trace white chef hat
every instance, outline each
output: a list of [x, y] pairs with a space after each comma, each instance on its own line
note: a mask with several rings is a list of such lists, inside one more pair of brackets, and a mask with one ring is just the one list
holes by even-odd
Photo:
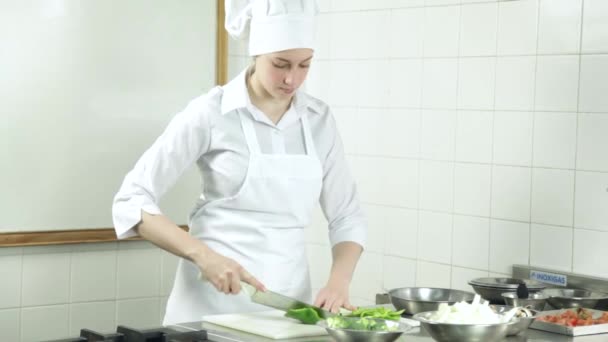
[[249, 37], [249, 55], [253, 56], [296, 48], [314, 48], [315, 22], [315, 16], [318, 11], [316, 0], [225, 0], [226, 14], [225, 25], [226, 29], [233, 38], [237, 39]]

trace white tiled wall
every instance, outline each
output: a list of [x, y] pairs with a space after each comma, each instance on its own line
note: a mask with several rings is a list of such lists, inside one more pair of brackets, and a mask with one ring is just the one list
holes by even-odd
[[2, 278], [0, 285], [0, 341], [41, 341], [78, 336], [82, 327], [109, 333], [115, 330], [118, 324], [139, 328], [160, 327], [166, 301], [172, 282], [176, 267], [177, 258], [146, 242], [121, 242], [112, 243], [0, 249], [0, 267]]
[[[608, 268], [601, 262], [608, 258], [608, 119], [608, 2], [604, 0], [453, 0], [358, 1], [324, 0], [320, 17], [319, 45], [307, 84], [308, 91], [332, 105], [370, 222], [370, 244], [356, 272], [352, 291], [356, 303], [372, 303], [375, 294], [389, 288], [418, 285], [450, 287], [471, 290], [467, 283], [472, 277], [510, 275], [512, 263], [527, 264], [608, 277]], [[319, 212], [309, 237], [310, 249], [316, 253], [328, 249], [324, 223]], [[314, 288], [320, 288], [327, 277], [328, 260], [317, 256], [313, 258]], [[244, 50], [233, 46], [234, 58], [246, 59]], [[379, 250], [378, 235], [384, 235], [384, 245]]]

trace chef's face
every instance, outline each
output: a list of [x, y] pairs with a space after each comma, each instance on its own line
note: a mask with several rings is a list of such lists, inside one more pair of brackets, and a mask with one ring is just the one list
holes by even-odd
[[283, 98], [291, 98], [295, 92], [305, 80], [308, 72], [313, 54], [313, 49], [299, 48], [301, 49], [293, 49], [257, 56], [255, 63], [255, 70], [256, 76], [265, 89], [272, 97], [280, 99]]

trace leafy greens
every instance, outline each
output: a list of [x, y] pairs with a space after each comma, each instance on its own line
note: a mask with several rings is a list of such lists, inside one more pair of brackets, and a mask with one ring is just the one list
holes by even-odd
[[[398, 321], [404, 310], [395, 311], [382, 307], [375, 307], [373, 308], [360, 308], [346, 314], [341, 314], [327, 318], [327, 324], [330, 328], [351, 329], [355, 330], [378, 331], [393, 331], [398, 327], [389, 327], [383, 320]], [[290, 309], [284, 316], [296, 319], [305, 324], [315, 324], [322, 319], [314, 309], [310, 308], [301, 308], [297, 309]]]

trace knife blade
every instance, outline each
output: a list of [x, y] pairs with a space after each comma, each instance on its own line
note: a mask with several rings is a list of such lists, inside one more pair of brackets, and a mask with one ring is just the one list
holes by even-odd
[[280, 310], [284, 311], [288, 311], [292, 309], [309, 308], [314, 310], [323, 319], [337, 315], [318, 307], [281, 294], [273, 291], [267, 290], [265, 292], [259, 291], [254, 287], [247, 283], [241, 282], [241, 287], [253, 302]]

